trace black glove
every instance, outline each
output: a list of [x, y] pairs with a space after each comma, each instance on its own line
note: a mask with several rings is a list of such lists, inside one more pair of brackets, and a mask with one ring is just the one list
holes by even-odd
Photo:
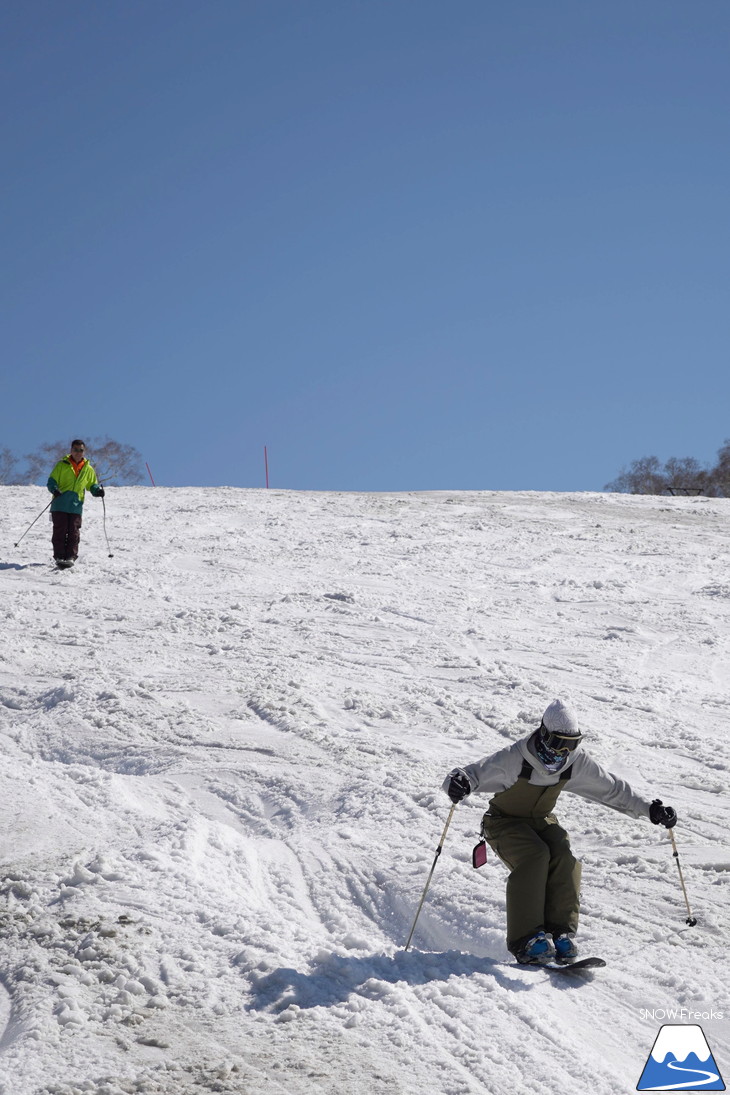
[[447, 788], [447, 793], [452, 802], [456, 804], [471, 793], [471, 787], [467, 776], [463, 771], [456, 769], [450, 774], [450, 781]]
[[100, 486], [97, 492], [97, 496], [101, 498], [105, 498], [105, 490], [103, 486]]
[[677, 816], [675, 810], [671, 807], [662, 805], [662, 800], [657, 799], [652, 801], [650, 808], [650, 821], [655, 824], [660, 824], [668, 828], [672, 828], [677, 823]]

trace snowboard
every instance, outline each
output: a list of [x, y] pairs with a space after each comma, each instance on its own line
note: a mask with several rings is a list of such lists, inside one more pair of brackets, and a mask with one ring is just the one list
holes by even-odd
[[575, 972], [579, 972], [607, 966], [605, 960], [599, 957], [592, 956], [565, 963], [550, 962], [542, 963], [519, 964], [518, 968], [533, 969], [544, 969], [554, 972], [569, 974]]

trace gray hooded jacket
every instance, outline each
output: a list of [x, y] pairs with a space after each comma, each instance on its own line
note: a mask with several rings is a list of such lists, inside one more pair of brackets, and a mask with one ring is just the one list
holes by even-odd
[[[588, 800], [602, 804], [623, 813], [639, 818], [650, 818], [650, 802], [635, 793], [628, 783], [603, 768], [589, 756], [580, 743], [567, 758], [566, 763], [558, 772], [549, 772], [529, 746], [534, 736], [533, 732], [512, 745], [475, 763], [456, 770], [467, 775], [472, 792], [496, 793], [512, 786], [519, 779], [524, 759], [528, 760], [533, 769], [529, 783], [538, 786], [556, 785], [568, 767], [573, 769], [564, 789], [575, 793]], [[451, 772], [444, 782], [443, 789], [448, 790]]]

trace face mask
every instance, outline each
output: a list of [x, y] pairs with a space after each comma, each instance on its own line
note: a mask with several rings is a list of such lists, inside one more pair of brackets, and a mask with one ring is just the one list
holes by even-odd
[[556, 772], [563, 768], [567, 760], [567, 754], [563, 754], [557, 753], [547, 747], [539, 734], [535, 737], [535, 751], [538, 757], [546, 769], [551, 772]]

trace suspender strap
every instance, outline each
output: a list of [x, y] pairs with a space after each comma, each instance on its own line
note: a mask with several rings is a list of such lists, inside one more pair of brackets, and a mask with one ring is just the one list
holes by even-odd
[[[527, 759], [523, 759], [522, 767], [518, 777], [520, 779], [530, 780], [533, 768], [529, 761]], [[565, 781], [570, 779], [572, 774], [572, 765], [559, 775], [559, 781]]]

